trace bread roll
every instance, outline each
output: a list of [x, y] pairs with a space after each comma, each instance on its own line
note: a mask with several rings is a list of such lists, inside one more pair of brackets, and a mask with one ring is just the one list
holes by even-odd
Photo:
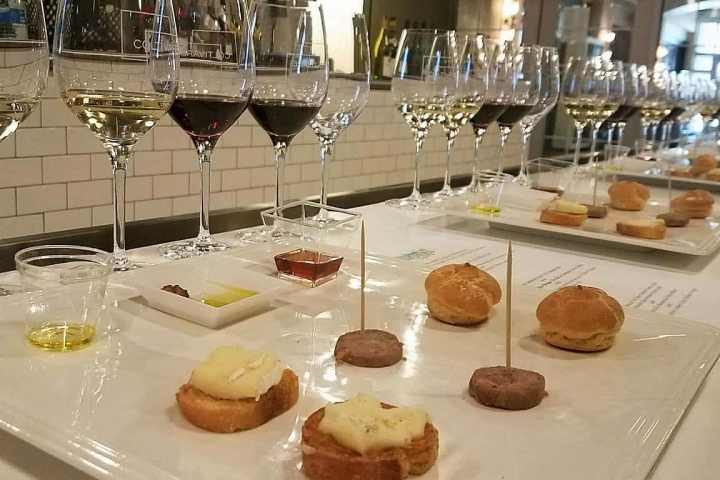
[[617, 232], [623, 235], [655, 240], [664, 239], [666, 232], [666, 224], [664, 220], [660, 219], [639, 219], [637, 220], [630, 220], [619, 222], [617, 222], [616, 227]]
[[610, 203], [611, 207], [619, 210], [634, 211], [639, 211], [643, 210], [650, 196], [648, 188], [639, 183], [631, 181], [619, 181], [611, 185], [608, 190], [610, 198]]
[[472, 325], [481, 323], [487, 320], [491, 308], [500, 301], [502, 295], [500, 286], [493, 276], [468, 263], [446, 265], [431, 272], [427, 277], [425, 281], [428, 308], [432, 316], [438, 320], [451, 324], [462, 325]]
[[578, 285], [562, 288], [547, 296], [538, 306], [536, 312], [537, 319], [540, 323], [540, 331], [547, 343], [560, 348], [578, 351], [589, 352], [605, 350], [613, 345], [615, 336], [623, 324], [624, 320], [624, 313], [622, 307], [616, 300], [600, 289], [592, 287]]
[[687, 215], [691, 217], [700, 219], [708, 217], [712, 214], [715, 200], [712, 194], [704, 190], [690, 190], [683, 194], [671, 200], [671, 207], [673, 211]]
[[715, 156], [711, 154], [704, 154], [698, 156], [692, 161], [692, 165], [690, 171], [693, 175], [697, 176], [710, 171], [717, 167], [717, 160]]

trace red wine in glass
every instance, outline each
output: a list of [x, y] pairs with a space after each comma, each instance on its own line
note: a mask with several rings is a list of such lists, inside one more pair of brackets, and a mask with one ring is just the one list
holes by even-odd
[[206, 141], [214, 138], [216, 140], [230, 127], [234, 124], [247, 107], [248, 103], [247, 99], [235, 97], [226, 97], [210, 95], [187, 95], [176, 97], [169, 111], [170, 115], [181, 128], [195, 140]]

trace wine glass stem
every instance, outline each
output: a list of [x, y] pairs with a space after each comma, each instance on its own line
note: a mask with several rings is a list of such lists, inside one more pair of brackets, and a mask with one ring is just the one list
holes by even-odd
[[446, 166], [445, 173], [443, 190], [447, 191], [451, 191], [452, 189], [451, 183], [452, 179], [451, 164], [452, 155], [454, 147], [455, 140], [455, 136], [448, 136], [447, 143], [447, 149]]
[[480, 147], [482, 143], [484, 135], [487, 130], [486, 128], [474, 127], [474, 147], [473, 168], [472, 181], [471, 179], [470, 190], [475, 193], [479, 187], [479, 175], [481, 170], [480, 159]]
[[527, 184], [527, 165], [529, 154], [529, 142], [532, 134], [533, 128], [532, 124], [527, 126], [523, 128], [522, 133], [521, 139], [522, 143], [521, 147], [520, 168], [518, 177], [521, 184]]
[[576, 172], [579, 166], [580, 151], [582, 139], [582, 133], [584, 129], [584, 125], [576, 124], [576, 141], [574, 154], [573, 161], [573, 167]]
[[657, 131], [657, 123], [651, 123], [649, 131], [650, 129], [651, 148], [654, 148]]
[[321, 142], [320, 152], [321, 168], [321, 182], [320, 203], [323, 205], [327, 205], [327, 190], [329, 171], [329, 163], [331, 162], [334, 148], [334, 141], [329, 141], [325, 142]]
[[276, 171], [276, 189], [275, 208], [278, 209], [283, 207], [285, 198], [284, 194], [285, 180], [285, 167], [287, 155], [288, 144], [283, 141], [279, 141], [273, 145], [274, 151]]
[[500, 137], [498, 157], [497, 173], [499, 174], [503, 172], [504, 158], [504, 148], [508, 138], [511, 132], [511, 128], [500, 126], [499, 129]]
[[617, 142], [617, 146], [622, 146], [623, 144], [624, 135], [624, 131], [626, 124], [623, 122], [621, 122], [617, 124], [618, 138]]
[[126, 186], [127, 166], [132, 154], [132, 146], [128, 145], [113, 145], [107, 147], [111, 163], [112, 172], [113, 196], [113, 211], [114, 215], [113, 228], [113, 248], [114, 270], [124, 271], [130, 269], [130, 263], [126, 253], [125, 236], [125, 192]]
[[595, 158], [598, 128], [598, 124], [591, 124], [591, 139], [590, 158], [588, 164], [590, 168], [594, 168], [596, 166], [596, 162]]
[[196, 242], [200, 244], [206, 244], [210, 243], [211, 239], [209, 219], [210, 203], [210, 181], [211, 159], [213, 151], [211, 147], [200, 143], [197, 147], [198, 157], [200, 165], [201, 193], [201, 206], [199, 232]]
[[413, 186], [413, 190], [410, 197], [416, 200], [421, 200], [422, 198], [420, 191], [420, 177], [419, 170], [420, 166], [422, 149], [424, 142], [425, 138], [425, 134], [418, 132], [415, 135], [416, 152], [415, 156], [414, 173]]

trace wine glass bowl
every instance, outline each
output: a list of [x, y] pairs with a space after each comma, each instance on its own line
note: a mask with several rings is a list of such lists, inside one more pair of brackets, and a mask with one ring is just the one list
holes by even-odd
[[138, 140], [154, 127], [173, 102], [177, 88], [178, 68], [178, 50], [175, 17], [169, 0], [138, 0], [136, 9], [119, 9], [116, 21], [110, 23], [112, 32], [107, 34], [108, 23], [103, 21], [110, 10], [103, 4], [78, 0], [61, 1], [56, 28], [54, 54], [54, 72], [59, 84], [61, 96], [70, 109], [103, 143], [110, 159], [113, 172], [114, 248], [114, 269], [127, 270], [133, 267], [125, 251], [125, 181], [128, 161]]
[[[49, 67], [49, 52], [43, 4], [41, 0], [19, 0], [17, 6], [25, 12], [25, 25], [5, 24], [0, 40], [0, 108], [0, 143], [12, 135], [23, 121], [31, 114], [40, 102], [40, 97], [46, 86]], [[0, 287], [0, 297], [19, 292], [23, 289], [18, 285], [3, 283]]]
[[210, 173], [212, 154], [218, 140], [233, 125], [246, 109], [253, 91], [255, 74], [251, 35], [244, 3], [237, 0], [228, 0], [222, 10], [215, 10], [215, 0], [176, 0], [176, 14], [178, 21], [178, 37], [181, 71], [177, 94], [169, 111], [171, 117], [190, 137], [197, 151], [201, 176], [201, 197], [199, 231], [196, 238], [163, 246], [160, 250], [163, 256], [173, 259], [206, 254], [227, 249], [228, 245], [212, 238], [209, 225]]

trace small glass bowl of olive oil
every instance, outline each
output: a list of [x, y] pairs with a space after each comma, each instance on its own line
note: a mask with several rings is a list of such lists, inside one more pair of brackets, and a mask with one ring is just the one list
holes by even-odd
[[112, 255], [108, 253], [94, 248], [64, 245], [30, 247], [20, 251], [15, 255], [16, 267], [27, 295], [25, 319], [25, 335], [30, 344], [49, 351], [73, 351], [87, 346], [94, 339], [98, 320], [103, 310], [108, 278], [113, 266]]

